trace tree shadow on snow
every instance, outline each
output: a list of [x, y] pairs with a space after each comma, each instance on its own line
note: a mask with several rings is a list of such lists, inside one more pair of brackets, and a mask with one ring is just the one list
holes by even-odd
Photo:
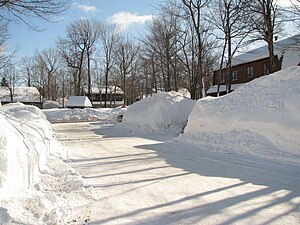
[[[168, 166], [182, 169], [185, 171], [180, 175], [197, 174], [201, 176], [221, 178], [230, 178], [239, 180], [239, 182], [223, 187], [218, 187], [209, 191], [203, 191], [199, 185], [199, 193], [193, 194], [174, 200], [139, 209], [113, 217], [91, 222], [90, 224], [98, 224], [114, 222], [123, 219], [137, 217], [141, 214], [161, 209], [165, 213], [161, 213], [146, 220], [139, 220], [136, 224], [173, 224], [180, 223], [187, 224], [196, 223], [201, 224], [202, 220], [209, 216], [216, 216], [228, 208], [253, 200], [269, 195], [275, 196], [268, 201], [254, 206], [249, 210], [235, 214], [222, 221], [216, 221], [216, 224], [228, 225], [238, 223], [250, 218], [258, 213], [267, 212], [272, 208], [284, 204], [289, 204], [288, 210], [284, 210], [275, 213], [273, 217], [268, 214], [268, 219], [260, 224], [268, 224], [275, 223], [283, 217], [287, 218], [292, 214], [298, 214], [297, 218], [300, 220], [300, 165], [277, 161], [257, 156], [245, 155], [239, 154], [235, 152], [230, 152], [230, 149], [209, 149], [199, 146], [190, 146], [175, 139], [168, 141], [166, 137], [160, 137], [152, 136], [161, 143], [135, 146], [138, 149], [149, 151], [152, 155], [154, 151], [157, 157], [167, 162]], [[212, 194], [220, 193], [225, 190], [230, 191], [230, 190], [248, 184], [258, 185], [262, 187], [257, 189], [205, 204], [201, 204], [181, 210], [169, 212], [165, 208], [186, 202]], [[109, 126], [99, 129], [96, 128], [92, 131], [104, 138], [143, 137], [135, 134], [127, 134], [123, 132], [116, 131], [113, 127]], [[286, 189], [287, 194], [277, 196], [276, 193]], [[168, 179], [169, 176], [163, 176], [154, 180], [161, 180]], [[145, 179], [145, 182], [152, 181], [151, 179]], [[122, 175], [127, 173], [117, 173], [115, 174]], [[268, 146], [272, 146], [271, 142]]]

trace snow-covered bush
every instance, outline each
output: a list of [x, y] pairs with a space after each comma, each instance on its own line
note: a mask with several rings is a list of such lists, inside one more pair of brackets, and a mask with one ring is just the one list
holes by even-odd
[[108, 116], [111, 110], [112, 109], [105, 109], [101, 108], [97, 109], [90, 108], [78, 109], [80, 108], [72, 109], [63, 108], [61, 109], [46, 109], [42, 110], [45, 115], [50, 122], [74, 122], [95, 121], [99, 121], [107, 119]]

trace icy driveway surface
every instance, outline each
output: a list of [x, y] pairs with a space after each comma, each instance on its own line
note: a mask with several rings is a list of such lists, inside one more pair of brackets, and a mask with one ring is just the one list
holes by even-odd
[[209, 152], [200, 148], [196, 150], [191, 147], [172, 141], [163, 141], [164, 137], [154, 138], [133, 137], [121, 133], [109, 124], [93, 123], [66, 123], [53, 125], [58, 138], [68, 151], [68, 155], [71, 164], [78, 172], [82, 174], [86, 181], [94, 187], [98, 195], [98, 201], [90, 205], [80, 208], [74, 207], [74, 221], [68, 224], [82, 224], [86, 222], [90, 224], [222, 224], [300, 224], [300, 165], [284, 165], [280, 163], [264, 161], [258, 158], [248, 158], [222, 152]]

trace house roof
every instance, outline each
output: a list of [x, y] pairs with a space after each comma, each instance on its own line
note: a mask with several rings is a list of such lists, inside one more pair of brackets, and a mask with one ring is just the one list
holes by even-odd
[[[246, 63], [251, 62], [269, 57], [268, 47], [269, 46], [265, 45], [236, 56], [232, 58], [232, 66], [235, 66]], [[280, 56], [282, 55], [286, 56], [287, 52], [300, 52], [300, 34], [299, 34], [274, 42], [274, 50], [275, 54]], [[290, 66], [283, 66], [283, 69], [293, 65], [288, 65]], [[225, 68], [226, 67], [225, 62], [223, 68]], [[287, 54], [290, 55], [292, 54]]]
[[[111, 94], [123, 94], [123, 93], [122, 89], [116, 86], [108, 86], [108, 93]], [[105, 93], [105, 87], [98, 88], [96, 87], [92, 87], [92, 93], [94, 94]], [[87, 93], [88, 93], [88, 89], [84, 89], [84, 92]]]
[[[20, 101], [21, 102], [40, 102], [40, 94], [37, 88], [35, 87], [14, 87], [13, 94], [13, 98], [14, 102]], [[0, 89], [0, 101], [5, 102], [10, 102], [11, 100], [9, 88], [1, 86]]]

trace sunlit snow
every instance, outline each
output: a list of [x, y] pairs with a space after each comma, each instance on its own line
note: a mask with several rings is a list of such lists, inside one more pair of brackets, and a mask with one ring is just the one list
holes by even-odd
[[[209, 97], [196, 101], [190, 100], [175, 92], [157, 94], [142, 100], [126, 108], [106, 109], [55, 109], [41, 110], [35, 107], [17, 103], [0, 106], [0, 224], [250, 224], [299, 224], [300, 218], [300, 137], [300, 67], [293, 67], [274, 74], [256, 79], [227, 95], [216, 98]], [[121, 123], [117, 122], [118, 115], [124, 115]]]

